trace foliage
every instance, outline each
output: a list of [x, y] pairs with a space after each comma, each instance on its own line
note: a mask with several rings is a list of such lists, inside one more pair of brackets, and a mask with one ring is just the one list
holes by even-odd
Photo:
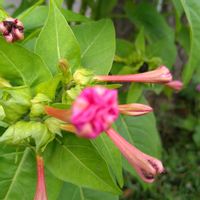
[[[166, 65], [174, 71], [180, 71], [175, 64], [180, 49], [184, 52], [183, 56], [189, 60], [183, 69], [183, 74], [178, 73], [178, 78], [182, 77], [186, 87], [190, 83], [198, 84], [200, 71], [197, 67], [200, 62], [198, 54], [200, 46], [199, 41], [200, 2], [196, 0], [166, 1], [126, 1], [119, 13], [114, 13], [120, 3], [115, 0], [110, 1], [100, 0], [94, 1], [82, 0], [78, 13], [74, 12], [72, 8], [75, 1], [52, 0], [48, 3], [33, 0], [29, 1], [22, 0], [20, 5], [14, 9], [13, 16], [19, 18], [25, 25], [25, 39], [17, 44], [8, 44], [1, 36], [0, 41], [0, 138], [1, 145], [0, 152], [0, 199], [16, 200], [21, 199], [33, 199], [36, 185], [35, 153], [39, 153], [45, 157], [46, 179], [49, 200], [69, 198], [91, 200], [103, 199], [108, 200], [126, 199], [126, 188], [137, 189], [136, 198], [162, 198], [152, 192], [174, 190], [169, 186], [160, 187], [168, 177], [164, 176], [157, 185], [149, 187], [145, 184], [136, 183], [140, 179], [128, 163], [122, 158], [120, 153], [110, 140], [103, 134], [95, 140], [89, 140], [81, 139], [66, 131], [61, 131], [58, 126], [59, 122], [48, 118], [44, 112], [44, 105], [52, 105], [56, 107], [69, 108], [74, 98], [85, 86], [76, 86], [73, 79], [73, 75], [78, 69], [86, 68], [96, 75], [117, 74], [130, 74], [152, 70], [161, 65]], [[162, 147], [154, 113], [140, 117], [136, 118], [121, 115], [114, 126], [124, 138], [144, 152], [161, 159]], [[150, 90], [167, 96], [172, 99], [172, 92], [161, 86], [155, 86], [138, 84], [110, 85], [105, 85], [112, 88], [120, 87], [119, 103], [142, 102], [148, 104], [146, 92]], [[195, 149], [200, 146], [200, 123], [197, 115], [190, 110], [190, 117], [185, 120], [178, 116], [172, 126], [183, 132], [185, 130], [191, 132], [194, 143], [189, 144], [189, 152], [185, 151], [188, 160], [192, 160], [192, 169], [198, 160], [193, 154]], [[173, 174], [185, 169], [174, 166], [186, 141], [179, 141], [178, 153], [173, 149], [168, 152], [164, 151], [164, 160]], [[119, 33], [118, 20], [128, 24], [132, 28], [123, 39], [118, 37]], [[189, 184], [187, 198], [197, 198], [189, 195], [189, 191], [198, 191], [198, 179], [192, 187], [186, 175], [187, 180], [182, 184]], [[7, 80], [11, 87], [1, 87], [1, 77]], [[167, 199], [172, 199], [176, 196], [176, 192], [163, 195]], [[159, 11], [159, 2], [168, 5], [173, 10], [164, 9], [164, 4]], [[176, 184], [176, 178], [170, 178], [170, 184]], [[162, 116], [156, 111], [158, 124]], [[187, 89], [182, 97], [187, 102]], [[144, 195], [140, 196], [144, 188], [148, 188]], [[7, 9], [9, 5], [4, 2], [2, 6]], [[161, 108], [161, 113], [168, 109], [169, 108]], [[134, 176], [133, 180], [129, 178], [129, 173]], [[1, 13], [1, 21], [6, 16]], [[66, 62], [62, 69], [63, 58]], [[179, 190], [184, 191], [182, 185]], [[175, 22], [171, 23], [171, 17]], [[193, 180], [195, 175], [191, 174]], [[65, 83], [68, 87], [64, 87]], [[123, 171], [125, 175], [123, 179]]]

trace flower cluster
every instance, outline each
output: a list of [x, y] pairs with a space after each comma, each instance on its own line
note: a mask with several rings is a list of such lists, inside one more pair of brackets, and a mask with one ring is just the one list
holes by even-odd
[[6, 18], [4, 21], [0, 22], [0, 31], [3, 35], [7, 42], [11, 43], [16, 41], [19, 40], [23, 40], [24, 36], [24, 27], [22, 23], [22, 22], [17, 19], [16, 19], [9, 17], [10, 18]]
[[[143, 115], [152, 111], [151, 107], [146, 105], [133, 103], [131, 104], [118, 105], [117, 90], [112, 90], [99, 86], [85, 88], [73, 103], [71, 110], [63, 110], [51, 107], [46, 107], [45, 111], [49, 115], [68, 123], [61, 125], [61, 129], [75, 133], [77, 136], [90, 139], [97, 138], [103, 131], [109, 137], [134, 169], [136, 170], [138, 174], [145, 182], [150, 183], [154, 181], [157, 175], [164, 172], [164, 168], [161, 161], [142, 152], [133, 145], [129, 143], [119, 134], [112, 128], [112, 125], [119, 115], [119, 113], [127, 115], [136, 116]], [[96, 76], [94, 79], [97, 81], [107, 81], [114, 82], [118, 81], [123, 82], [135, 82], [154, 83], [163, 84], [178, 91], [182, 88], [182, 82], [174, 80], [172, 80], [172, 76], [169, 70], [164, 65], [155, 70], [139, 74], [127, 75]]]
[[140, 104], [136, 104], [118, 105], [117, 100], [117, 90], [111, 90], [98, 86], [93, 87], [84, 89], [80, 95], [76, 100], [73, 105], [71, 111], [67, 110], [61, 110], [51, 107], [46, 107], [46, 112], [47, 114], [58, 118], [62, 120], [71, 124], [62, 125], [62, 129], [73, 132], [81, 137], [92, 139], [90, 138], [95, 138], [104, 131], [108, 136], [114, 143], [118, 148], [124, 156], [135, 169], [141, 177], [145, 182], [153, 182], [157, 174], [162, 173], [164, 169], [161, 162], [155, 158], [152, 157], [145, 154], [125, 140], [111, 128], [112, 123], [116, 120], [120, 111], [122, 114], [126, 114], [136, 116], [144, 114], [152, 111], [152, 108], [148, 106]]

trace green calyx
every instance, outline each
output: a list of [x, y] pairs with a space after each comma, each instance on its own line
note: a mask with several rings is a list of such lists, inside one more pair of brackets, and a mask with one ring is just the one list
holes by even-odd
[[29, 110], [31, 104], [30, 99], [31, 101], [31, 95], [30, 91], [28, 87], [11, 87], [9, 88], [2, 88], [0, 91], [0, 104], [4, 110], [5, 113], [4, 122], [11, 124], [17, 121], [23, 117]]

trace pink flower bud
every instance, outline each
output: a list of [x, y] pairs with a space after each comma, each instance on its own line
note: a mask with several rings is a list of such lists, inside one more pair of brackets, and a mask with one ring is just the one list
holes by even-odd
[[24, 37], [24, 28], [22, 22], [21, 22], [17, 19], [10, 18], [6, 18], [4, 21], [0, 22], [0, 31], [3, 35], [7, 42], [12, 43], [10, 42], [14, 42], [18, 40], [22, 40]]
[[171, 81], [165, 84], [166, 86], [171, 88], [177, 91], [177, 92], [181, 90], [183, 87], [183, 83], [181, 81], [177, 80], [172, 80], [174, 81]]
[[159, 84], [166, 83], [172, 80], [172, 76], [168, 68], [164, 66], [162, 66], [152, 71], [142, 73], [138, 74], [123, 75], [119, 75], [101, 76], [97, 76], [96, 75], [95, 80], [99, 81], [116, 82], [135, 82], [152, 83], [157, 83]]
[[153, 110], [150, 106], [142, 104], [134, 103], [130, 104], [126, 104], [117, 106], [119, 107], [120, 114], [121, 113], [127, 115], [138, 116], [143, 115], [147, 113], [152, 112]]
[[44, 166], [44, 162], [42, 157], [38, 156], [36, 157], [37, 165], [37, 184], [36, 191], [35, 195], [34, 200], [45, 200], [49, 199], [47, 197], [46, 188], [45, 181]]
[[197, 84], [196, 87], [196, 89], [199, 93], [200, 91], [200, 84]]
[[97, 137], [100, 133], [108, 129], [111, 125], [117, 118], [119, 113], [118, 111], [117, 92], [116, 90], [111, 90], [98, 86], [93, 87], [84, 89], [80, 95], [73, 104], [72, 109], [71, 123], [75, 126], [77, 130], [77, 134], [81, 137], [89, 138], [93, 138]]
[[152, 183], [157, 175], [162, 173], [164, 172], [164, 168], [160, 160], [157, 159], [142, 152], [134, 146], [129, 143], [114, 130], [113, 129], [109, 129], [105, 131], [108, 136], [113, 142], [130, 164], [136, 171], [141, 178], [146, 182], [148, 183]]

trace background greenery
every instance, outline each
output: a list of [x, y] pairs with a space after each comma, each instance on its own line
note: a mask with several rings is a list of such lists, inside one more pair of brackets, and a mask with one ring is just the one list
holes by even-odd
[[[117, 73], [122, 74], [142, 72], [154, 69], [161, 64], [164, 64], [172, 70], [175, 78], [183, 81], [185, 85], [184, 89], [177, 95], [170, 90], [161, 86], [144, 85], [140, 84], [122, 85], [120, 98], [121, 102], [148, 102], [154, 108], [156, 119], [153, 114], [136, 118], [121, 116], [116, 124], [116, 129], [127, 139], [145, 152], [157, 157], [161, 157], [166, 168], [166, 174], [159, 177], [157, 181], [151, 186], [141, 183], [129, 165], [123, 159], [121, 165], [119, 152], [102, 136], [93, 142], [79, 140], [73, 137], [64, 138], [62, 147], [56, 142], [49, 145], [46, 152], [47, 174], [47, 188], [49, 192], [49, 199], [63, 200], [67, 198], [78, 200], [96, 200], [100, 199], [111, 200], [118, 199], [119, 190], [118, 185], [123, 187], [123, 192], [119, 198], [124, 200], [129, 199], [178, 199], [199, 199], [200, 193], [200, 180], [198, 176], [200, 172], [200, 150], [200, 123], [199, 119], [200, 103], [200, 93], [196, 88], [200, 81], [200, 72], [199, 68], [200, 60], [200, 0], [194, 0], [131, 0], [99, 0], [95, 1], [89, 0], [76, 1], [72, 0], [55, 0], [56, 6], [52, 6], [49, 10], [46, 2], [33, 0], [26, 1], [22, 0], [18, 7], [11, 3], [1, 0], [1, 5], [10, 11], [12, 15], [20, 18], [25, 26], [25, 39], [20, 45], [13, 48], [1, 39], [0, 54], [0, 71], [6, 78], [14, 80], [13, 84], [24, 84], [33, 87], [43, 81], [49, 79], [57, 73], [55, 66], [60, 58], [66, 57], [74, 70], [79, 65], [92, 69], [97, 74]], [[34, 195], [35, 185], [26, 190], [27, 184], [35, 182], [34, 157], [31, 151], [22, 149], [17, 150], [2, 146], [0, 153], [0, 183], [1, 188], [0, 199], [20, 199], [23, 193], [23, 199], [30, 199], [30, 195]], [[81, 165], [73, 156], [69, 160], [70, 155], [76, 155], [83, 165], [82, 170], [84, 175], [77, 177], [71, 166], [77, 169]], [[28, 72], [19, 70], [31, 68], [36, 72], [34, 81]], [[95, 165], [82, 160], [86, 155], [88, 160], [98, 158]], [[77, 143], [90, 150], [82, 152], [81, 148], [73, 148]], [[123, 164], [124, 186], [121, 167]], [[109, 146], [111, 151], [107, 152], [105, 146]], [[21, 68], [21, 59], [25, 67]], [[113, 175], [117, 181], [117, 185], [113, 180]], [[94, 179], [93, 173], [99, 177]], [[58, 171], [58, 164], [62, 168]], [[107, 163], [109, 163], [110, 169], [108, 170]], [[114, 154], [116, 159], [111, 159]], [[97, 169], [99, 164], [102, 169]], [[29, 60], [32, 60], [31, 67]], [[69, 25], [65, 25], [67, 20]], [[37, 66], [37, 71], [33, 68]], [[71, 170], [61, 170], [66, 168]]]

